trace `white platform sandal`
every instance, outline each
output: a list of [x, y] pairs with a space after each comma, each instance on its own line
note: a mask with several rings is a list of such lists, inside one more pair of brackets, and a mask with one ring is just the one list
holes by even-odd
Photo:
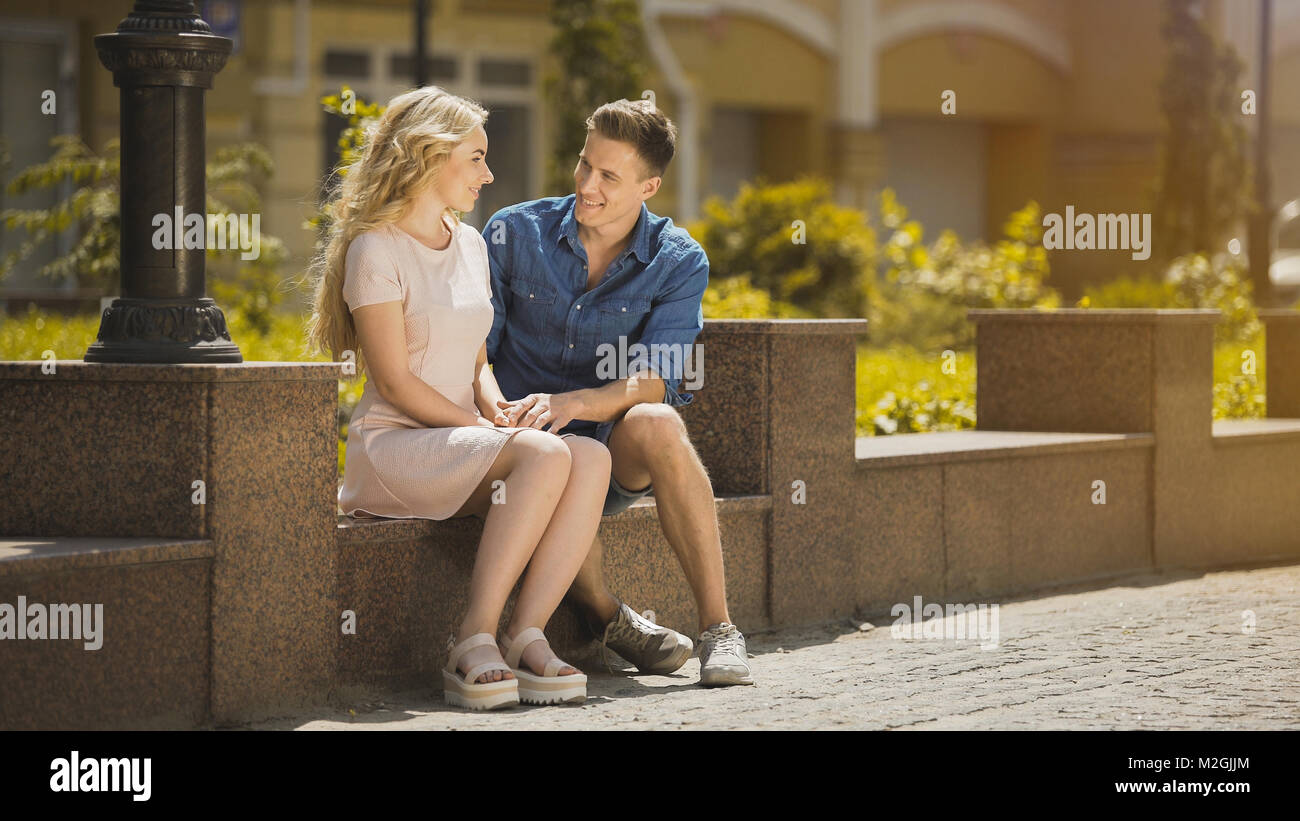
[[539, 676], [522, 667], [521, 660], [524, 649], [536, 641], [547, 641], [542, 629], [531, 627], [523, 630], [512, 640], [503, 633], [501, 643], [506, 661], [517, 680], [519, 697], [522, 702], [532, 704], [580, 703], [586, 700], [587, 676], [580, 672], [568, 675], [558, 675], [560, 669], [574, 666], [558, 658], [548, 661], [543, 675]]
[[456, 667], [464, 653], [472, 649], [495, 644], [495, 638], [487, 632], [472, 635], [457, 645], [453, 633], [448, 642], [449, 658], [443, 672], [444, 688], [444, 700], [449, 704], [472, 710], [488, 710], [516, 706], [520, 699], [519, 682], [515, 679], [475, 683], [476, 679], [484, 673], [493, 670], [514, 673], [507, 665], [500, 661], [487, 661], [473, 667], [462, 676]]

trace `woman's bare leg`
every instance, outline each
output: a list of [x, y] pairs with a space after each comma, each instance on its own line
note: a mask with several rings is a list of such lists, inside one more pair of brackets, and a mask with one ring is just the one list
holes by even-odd
[[[583, 564], [598, 528], [608, 487], [611, 462], [609, 452], [603, 444], [591, 438], [572, 436], [563, 439], [571, 454], [571, 466], [567, 484], [529, 565], [506, 634], [512, 637], [529, 627], [544, 628]], [[521, 661], [540, 675], [553, 655], [545, 643], [537, 642], [525, 649]], [[560, 669], [561, 676], [578, 672], [574, 667]]]
[[[501, 614], [508, 597], [545, 532], [567, 483], [572, 456], [562, 440], [547, 431], [526, 430], [512, 436], [470, 498], [457, 514], [480, 513], [485, 521], [471, 576], [468, 610], [456, 637], [458, 642], [478, 633], [496, 634]], [[459, 665], [466, 670], [479, 663], [499, 658], [499, 652], [491, 645], [467, 651]], [[491, 504], [496, 480], [504, 481], [505, 504]], [[479, 683], [511, 677], [499, 671], [490, 671], [479, 677]]]

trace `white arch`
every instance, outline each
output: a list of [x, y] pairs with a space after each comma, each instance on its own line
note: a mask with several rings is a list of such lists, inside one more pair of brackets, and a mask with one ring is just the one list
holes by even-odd
[[1068, 41], [1063, 37], [1011, 8], [1000, 4], [936, 2], [932, 1], [904, 6], [878, 18], [875, 41], [878, 52], [911, 38], [938, 31], [966, 30], [1000, 36], [1032, 52], [1063, 73], [1068, 73], [1072, 66], [1072, 55]]
[[837, 51], [835, 26], [816, 9], [790, 0], [710, 0], [703, 2], [696, 0], [643, 0], [643, 11], [647, 17], [659, 16], [708, 17], [725, 12], [757, 18], [797, 37], [826, 57], [833, 57]]
[[814, 9], [789, 0], [712, 0], [706, 3], [695, 0], [641, 0], [641, 14], [648, 48], [678, 103], [678, 159], [680, 171], [678, 193], [679, 223], [698, 217], [699, 120], [697, 95], [660, 26], [661, 16], [707, 17], [726, 12], [756, 17], [790, 33], [829, 58], [834, 58], [837, 48], [834, 25]]
[[652, 0], [644, 0], [641, 10], [643, 27], [648, 48], [678, 103], [677, 123], [679, 134], [677, 149], [679, 173], [677, 222], [684, 223], [695, 219], [698, 215], [699, 128], [697, 95], [659, 24], [657, 4]]

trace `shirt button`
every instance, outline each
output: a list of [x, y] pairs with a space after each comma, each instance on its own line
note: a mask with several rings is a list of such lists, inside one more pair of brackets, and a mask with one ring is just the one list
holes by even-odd
[[534, 298], [534, 294], [532, 293], [530, 293], [529, 297], [530, 299]]
[[576, 310], [581, 310], [581, 306], [582, 307], [579, 303], [577, 306], [576, 304]]
[[574, 344], [571, 343], [567, 346], [571, 349], [574, 348]]
[[624, 312], [626, 312], [626, 307], [622, 307], [621, 310]]

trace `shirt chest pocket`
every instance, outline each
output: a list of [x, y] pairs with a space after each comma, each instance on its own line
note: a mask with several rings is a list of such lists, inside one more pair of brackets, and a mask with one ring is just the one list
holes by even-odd
[[544, 282], [524, 279], [516, 277], [509, 282], [512, 293], [512, 307], [506, 322], [519, 321], [525, 328], [538, 333], [545, 331], [548, 325], [548, 319], [556, 301], [556, 289], [551, 285]]
[[511, 279], [510, 287], [514, 294], [517, 302], [521, 302], [526, 305], [541, 306], [553, 304], [557, 295], [554, 287], [546, 283], [516, 278]]
[[638, 341], [651, 309], [650, 300], [646, 297], [634, 297], [608, 298], [598, 305], [600, 320], [600, 330], [601, 340], [612, 342], [618, 337], [627, 337], [630, 344]]
[[510, 280], [511, 300], [510, 314], [506, 317], [506, 326], [515, 323], [531, 334], [544, 334], [550, 323], [551, 310], [555, 308], [555, 287], [548, 283], [515, 277]]

